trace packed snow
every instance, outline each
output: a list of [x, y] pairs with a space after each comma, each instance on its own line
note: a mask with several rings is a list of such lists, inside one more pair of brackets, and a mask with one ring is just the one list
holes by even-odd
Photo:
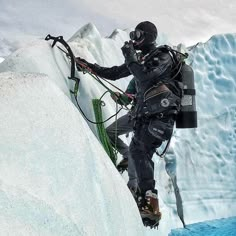
[[1, 151], [0, 158], [0, 201], [1, 215], [0, 219], [1, 235], [112, 235], [143, 235], [142, 223], [134, 200], [126, 186], [124, 181], [108, 158], [102, 147], [74, 105], [57, 85], [50, 81], [49, 77], [43, 74], [12, 72], [1, 73], [0, 85], [1, 109], [0, 140]]
[[[155, 173], [163, 217], [158, 231], [144, 228], [134, 201], [126, 186], [125, 180], [118, 174], [96, 137], [96, 127], [92, 124], [87, 124], [73, 103], [69, 90], [73, 88], [74, 82], [68, 79], [70, 72], [70, 62], [58, 47], [51, 48], [51, 43], [43, 40], [38, 40], [14, 52], [0, 64], [0, 88], [1, 103], [0, 144], [2, 151], [0, 155], [1, 201], [1, 230], [5, 233], [13, 234], [19, 232], [25, 235], [141, 235], [168, 235], [172, 229], [183, 226], [177, 216], [173, 189], [165, 169], [165, 161], [169, 163], [171, 170], [176, 173], [183, 201], [186, 224], [234, 216], [236, 212], [236, 160], [236, 148], [235, 144], [236, 136], [236, 85], [234, 80], [236, 59], [236, 34], [226, 34], [213, 36], [208, 42], [198, 44], [188, 52], [190, 56], [188, 62], [192, 65], [195, 72], [199, 128], [190, 130], [175, 130], [170, 149], [164, 162], [154, 155], [156, 167]], [[80, 29], [69, 41], [75, 55], [105, 66], [120, 65], [124, 61], [120, 48], [128, 37], [127, 31], [117, 30], [108, 38], [103, 38], [94, 25], [90, 24]], [[76, 73], [81, 78], [78, 100], [86, 115], [94, 120], [91, 99], [100, 97], [105, 91], [89, 74]], [[104, 119], [115, 113], [116, 106], [108, 94], [103, 99], [107, 105], [103, 108]], [[124, 90], [131, 78], [125, 78], [113, 83]], [[164, 43], [167, 38], [158, 38], [159, 43]], [[125, 142], [131, 140], [124, 137]]]

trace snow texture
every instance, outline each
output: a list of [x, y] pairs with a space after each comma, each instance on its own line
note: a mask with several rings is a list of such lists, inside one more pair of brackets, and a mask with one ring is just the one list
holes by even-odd
[[[96, 127], [92, 124], [87, 124], [77, 109], [69, 90], [74, 88], [74, 82], [68, 79], [70, 72], [70, 63], [64, 54], [55, 46], [52, 50], [50, 42], [42, 40], [36, 41], [14, 52], [0, 64], [0, 121], [0, 151], [0, 216], [1, 230], [4, 234], [17, 235], [155, 235], [166, 236], [171, 230], [183, 226], [177, 216], [173, 189], [165, 169], [166, 164], [169, 171], [176, 174], [183, 201], [186, 225], [207, 220], [236, 216], [236, 145], [236, 86], [235, 82], [236, 46], [236, 34], [214, 35], [208, 42], [198, 44], [189, 51], [189, 62], [194, 67], [197, 94], [198, 128], [190, 130], [175, 130], [170, 149], [164, 161], [154, 156], [155, 166], [156, 186], [159, 192], [160, 205], [163, 215], [158, 231], [144, 228], [134, 201], [126, 186], [125, 182], [119, 175], [97, 139]], [[121, 65], [124, 61], [120, 48], [128, 36], [126, 31], [117, 30], [108, 38], [103, 38], [93, 24], [88, 24], [75, 33], [69, 41], [75, 55], [104, 66]], [[94, 121], [91, 99], [100, 97], [106, 90], [97, 83], [89, 74], [76, 73], [81, 78], [78, 100], [85, 114]], [[103, 99], [107, 105], [103, 108], [104, 119], [115, 113], [115, 105], [108, 94]], [[113, 83], [124, 90], [131, 78], [125, 78]], [[129, 142], [129, 140], [124, 137], [124, 141]]]
[[0, 112], [0, 145], [1, 149], [0, 160], [0, 203], [1, 215], [0, 219], [1, 235], [106, 235], [142, 235], [142, 223], [133, 198], [126, 186], [124, 181], [120, 176], [113, 165], [109, 160], [104, 150], [78, 111], [72, 103], [56, 85], [45, 75], [14, 72], [6, 72], [0, 74], [0, 95], [1, 101]]
[[230, 218], [222, 219], [211, 221], [209, 221], [188, 225], [186, 229], [180, 229], [172, 230], [169, 236], [206, 236], [204, 235], [211, 236], [235, 236], [236, 234], [236, 217], [232, 217]]

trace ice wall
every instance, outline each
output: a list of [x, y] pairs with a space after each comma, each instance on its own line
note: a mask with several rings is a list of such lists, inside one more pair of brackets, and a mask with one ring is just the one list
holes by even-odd
[[143, 226], [135, 202], [126, 185], [93, 133], [75, 106], [68, 97], [70, 97], [65, 73], [69, 72], [69, 65], [59, 50], [53, 51], [47, 42], [41, 42], [15, 52], [1, 64], [1, 71], [10, 70], [16, 72], [0, 72], [0, 150], [0, 217], [0, 235], [143, 235]]
[[[205, 43], [198, 43], [189, 53], [190, 55], [189, 62], [193, 67], [195, 74], [197, 106], [198, 114], [198, 128], [193, 130], [176, 130], [171, 150], [174, 154], [177, 160], [177, 177], [183, 200], [186, 223], [191, 223], [205, 220], [221, 218], [236, 215], [236, 187], [235, 183], [236, 177], [236, 108], [236, 85], [235, 76], [236, 72], [235, 68], [236, 60], [236, 34], [227, 34], [225, 35], [215, 35]], [[157, 169], [161, 195], [167, 205], [174, 209], [173, 189], [170, 186], [170, 182], [163, 178], [167, 175], [163, 173], [164, 164], [162, 161]], [[168, 190], [170, 194], [165, 191]], [[169, 157], [173, 154], [170, 153]]]

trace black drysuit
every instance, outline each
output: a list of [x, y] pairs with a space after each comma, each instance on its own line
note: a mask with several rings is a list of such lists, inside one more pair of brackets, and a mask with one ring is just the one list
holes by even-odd
[[[132, 62], [128, 65], [124, 64], [120, 66], [114, 66], [110, 68], [102, 67], [96, 64], [89, 64], [89, 66], [97, 75], [110, 80], [116, 80], [128, 76], [132, 74], [134, 77], [137, 92], [136, 96], [135, 119], [134, 136], [129, 147], [131, 156], [134, 161], [139, 183], [139, 187], [144, 194], [148, 190], [152, 190], [155, 188], [154, 171], [154, 164], [152, 160], [152, 157], [156, 149], [161, 145], [163, 141], [169, 139], [172, 133], [174, 122], [174, 116], [166, 114], [164, 117], [160, 118], [157, 110], [157, 117], [156, 115], [148, 117], [144, 114], [143, 110], [145, 106], [144, 95], [146, 91], [159, 82], [164, 82], [169, 80], [171, 76], [171, 72], [174, 66], [172, 58], [168, 52], [164, 52], [161, 49], [155, 56], [147, 62]], [[149, 127], [150, 121], [155, 124], [157, 129], [163, 129], [168, 126], [168, 132], [160, 131], [159, 138], [149, 132]], [[171, 107], [162, 107], [162, 112], [168, 111]]]

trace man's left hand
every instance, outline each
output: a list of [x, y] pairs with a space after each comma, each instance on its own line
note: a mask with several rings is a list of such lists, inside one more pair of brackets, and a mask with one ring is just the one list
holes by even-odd
[[125, 63], [128, 65], [133, 62], [137, 62], [138, 61], [137, 58], [136, 52], [133, 46], [133, 45], [132, 41], [127, 42], [127, 40], [124, 45], [121, 49], [123, 54], [125, 58]]

